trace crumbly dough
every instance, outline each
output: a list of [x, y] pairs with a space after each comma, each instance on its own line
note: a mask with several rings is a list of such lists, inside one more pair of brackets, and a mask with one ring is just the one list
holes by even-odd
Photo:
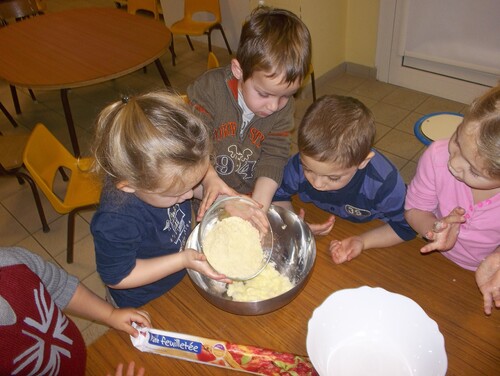
[[241, 279], [246, 279], [256, 274], [263, 266], [264, 253], [261, 244], [259, 231], [247, 221], [239, 217], [228, 217], [216, 223], [213, 228], [206, 236], [202, 243], [203, 249], [208, 261], [214, 269], [220, 273], [225, 274], [228, 278]]
[[292, 289], [293, 285], [288, 278], [277, 271], [273, 262], [266, 265], [263, 271], [254, 278], [243, 282], [233, 282], [232, 284], [228, 284], [227, 295], [233, 298], [233, 300], [245, 302], [254, 301], [259, 301], [272, 298]]

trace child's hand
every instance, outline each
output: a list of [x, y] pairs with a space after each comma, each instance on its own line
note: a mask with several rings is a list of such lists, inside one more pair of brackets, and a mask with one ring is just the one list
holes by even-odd
[[421, 253], [427, 253], [435, 250], [440, 251], [448, 251], [453, 247], [457, 240], [460, 230], [460, 224], [464, 223], [466, 220], [464, 216], [466, 210], [460, 207], [456, 207], [451, 211], [449, 215], [436, 222], [431, 230], [426, 233], [425, 237], [432, 242], [421, 248]]
[[219, 195], [236, 196], [240, 195], [236, 191], [231, 188], [220, 178], [215, 170], [211, 167], [210, 167], [202, 182], [203, 190], [203, 197], [198, 210], [197, 219], [198, 223], [202, 219], [205, 213], [217, 198]]
[[354, 236], [345, 239], [341, 241], [335, 240], [331, 241], [329, 249], [331, 254], [332, 259], [336, 264], [340, 264], [346, 261], [350, 261], [354, 258], [360, 255], [364, 248], [364, 243], [362, 239], [358, 236]]
[[[323, 236], [329, 234], [330, 232], [333, 228], [335, 222], [335, 218], [332, 214], [325, 222], [321, 224], [317, 224], [307, 223], [309, 227], [314, 235]], [[305, 220], [305, 210], [301, 208], [300, 207], [299, 216], [302, 220]]]
[[106, 322], [109, 326], [114, 328], [125, 332], [134, 337], [137, 337], [139, 334], [137, 330], [131, 326], [133, 322], [138, 324], [143, 327], [151, 327], [151, 323], [149, 315], [146, 311], [139, 310], [134, 308], [114, 308]]
[[252, 201], [253, 201], [256, 206], [252, 207], [246, 204], [243, 204], [239, 202], [228, 202], [225, 207], [225, 210], [232, 216], [236, 216], [248, 221], [263, 234], [265, 234], [268, 232], [269, 224], [266, 213], [261, 209], [262, 205], [254, 200], [247, 198]]
[[[142, 367], [137, 370], [137, 373], [135, 373], [135, 364], [132, 360], [129, 364], [125, 375], [123, 375], [123, 364], [121, 363], [117, 365], [115, 376], [143, 376], [145, 373], [145, 369]], [[107, 376], [112, 376], [108, 372]]]
[[228, 278], [224, 275], [216, 272], [208, 263], [205, 255], [192, 249], [187, 248], [182, 251], [184, 258], [184, 262], [185, 268], [191, 269], [196, 271], [212, 279], [226, 283], [232, 283], [232, 280]]
[[490, 316], [493, 305], [498, 308], [500, 308], [500, 251], [498, 250], [486, 257], [486, 258], [479, 266], [475, 274], [476, 282], [483, 296], [484, 302], [484, 312]]

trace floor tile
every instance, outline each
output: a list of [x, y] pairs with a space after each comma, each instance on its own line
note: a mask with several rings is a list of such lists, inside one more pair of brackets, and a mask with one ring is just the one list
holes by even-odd
[[1, 245], [6, 246], [16, 244], [22, 240], [30, 236], [30, 233], [18, 222], [14, 216], [10, 213], [2, 206], [0, 206], [0, 233]]
[[408, 160], [412, 159], [424, 146], [413, 136], [407, 133], [397, 130], [393, 129], [381, 138], [375, 145], [376, 148], [385, 151], [390, 152], [395, 155]]
[[375, 117], [376, 122], [381, 123], [390, 127], [394, 127], [409, 114], [409, 111], [383, 102], [377, 102], [371, 109]]
[[352, 90], [351, 94], [362, 95], [375, 100], [378, 101], [382, 99], [397, 89], [398, 87], [390, 84], [381, 82], [376, 80], [367, 80], [357, 87]]
[[433, 96], [428, 97], [423, 103], [416, 108], [415, 111], [422, 114], [427, 114], [437, 112], [457, 112], [461, 113], [466, 107], [463, 103], [457, 102], [442, 98]]
[[413, 110], [425, 101], [429, 96], [429, 95], [423, 93], [408, 89], [404, 88], [397, 88], [388, 95], [382, 99], [383, 102], [389, 104], [408, 110]]

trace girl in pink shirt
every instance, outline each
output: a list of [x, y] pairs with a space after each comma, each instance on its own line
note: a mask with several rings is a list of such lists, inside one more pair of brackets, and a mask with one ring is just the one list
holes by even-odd
[[422, 253], [440, 251], [445, 256], [464, 268], [476, 271], [476, 280], [484, 298], [484, 310], [489, 315], [494, 302], [497, 308], [500, 307], [500, 201], [500, 86], [496, 86], [475, 100], [466, 114], [463, 121], [449, 140], [436, 141], [426, 150], [419, 161], [416, 174], [408, 189], [405, 206], [405, 218], [412, 227], [430, 242], [420, 249]]

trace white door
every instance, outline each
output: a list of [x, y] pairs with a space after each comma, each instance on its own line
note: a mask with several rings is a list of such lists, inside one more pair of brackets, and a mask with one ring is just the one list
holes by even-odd
[[379, 28], [377, 50], [377, 78], [382, 81], [443, 97], [464, 103], [469, 103], [488, 88], [497, 84], [500, 77], [500, 0], [381, 0], [380, 7]]

